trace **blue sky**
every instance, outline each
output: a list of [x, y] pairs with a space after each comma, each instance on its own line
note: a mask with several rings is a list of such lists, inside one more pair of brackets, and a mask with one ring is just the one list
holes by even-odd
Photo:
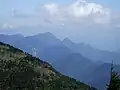
[[0, 3], [0, 9], [1, 7], [0, 12], [3, 11], [1, 12], [11, 9], [9, 8], [14, 8], [12, 7], [24, 10], [29, 10], [33, 9], [39, 5], [42, 4], [51, 2], [55, 2], [59, 3], [64, 4], [70, 3], [70, 0], [60, 1], [62, 0], [2, 0]]
[[[33, 9], [39, 5], [45, 3], [54, 2], [62, 4], [68, 4], [74, 1], [75, 0], [1, 0], [0, 5], [0, 13], [7, 12], [9, 12], [11, 8], [14, 8], [12, 7], [20, 9], [24, 11], [28, 11]], [[106, 7], [110, 8], [116, 11], [120, 11], [120, 0], [87, 0], [90, 2], [94, 2], [100, 4], [101, 4]]]

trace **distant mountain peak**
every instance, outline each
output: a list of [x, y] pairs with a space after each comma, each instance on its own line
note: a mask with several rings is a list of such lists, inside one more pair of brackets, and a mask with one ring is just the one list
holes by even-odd
[[49, 37], [56, 38], [53, 34], [49, 32], [44, 32], [46, 33], [40, 33], [36, 35], [33, 35], [39, 37], [39, 36], [42, 37], [40, 36]]
[[67, 37], [65, 38], [64, 39], [63, 41], [72, 41]]
[[53, 34], [49, 32], [45, 32], [47, 33], [43, 33], [47, 35], [53, 36]]
[[75, 43], [73, 42], [68, 38], [66, 37], [63, 41], [63, 43]]
[[68, 47], [71, 46], [75, 45], [75, 43], [68, 38], [65, 38], [62, 42], [64, 45]]

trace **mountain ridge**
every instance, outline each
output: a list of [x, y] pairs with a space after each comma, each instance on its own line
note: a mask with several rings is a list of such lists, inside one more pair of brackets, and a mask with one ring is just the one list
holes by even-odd
[[[28, 36], [24, 38], [20, 39], [16, 41], [11, 44], [12, 45], [23, 50], [32, 54], [33, 47], [35, 50], [35, 54], [36, 52], [37, 57], [41, 57], [39, 58], [48, 62], [53, 65], [54, 68], [60, 72], [65, 74], [65, 75], [73, 77], [78, 80], [82, 80], [84, 82], [94, 86], [100, 88], [100, 90], [104, 90], [102, 89], [105, 88], [105, 85], [97, 82], [101, 82], [102, 79], [105, 83], [108, 82], [109, 78], [105, 79], [104, 78], [104, 77], [109, 75], [110, 74], [105, 72], [109, 72], [108, 67], [106, 67], [102, 68], [102, 65], [108, 61], [109, 60], [110, 64], [112, 60], [114, 60], [116, 65], [116, 63], [119, 64], [119, 53], [117, 53], [106, 51], [101, 51], [83, 43], [75, 43], [73, 42], [69, 39], [68, 38], [64, 39], [64, 42], [58, 39], [54, 36], [52, 36], [53, 38], [49, 38], [46, 33], [43, 33], [42, 36], [39, 33], [37, 37], [35, 36]], [[100, 70], [100, 73], [95, 76], [93, 72], [99, 73], [98, 72], [96, 72]], [[66, 41], [69, 43], [65, 44], [65, 42]], [[75, 63], [77, 65], [72, 65]], [[100, 77], [101, 77], [101, 79], [97, 78]], [[105, 68], [106, 71], [104, 71]], [[102, 72], [103, 69], [104, 72]], [[93, 82], [90, 81], [92, 80]], [[97, 85], [100, 84], [102, 85]], [[50, 36], [51, 37], [51, 33]], [[1, 37], [0, 39], [2, 39]], [[100, 68], [98, 68], [99, 66]], [[9, 41], [9, 38], [8, 39]]]
[[[13, 47], [8, 44], [7, 44], [0, 42], [0, 77], [1, 78], [0, 83], [0, 89], [3, 90], [3, 89], [8, 90], [12, 89], [13, 90], [48, 90], [82, 90], [97, 90], [94, 88], [77, 81], [74, 79], [63, 75], [58, 72], [54, 69], [53, 69], [51, 65], [43, 61], [38, 58], [34, 57], [31, 55], [27, 53], [25, 53], [21, 50]], [[69, 87], [70, 86], [72, 87]]]

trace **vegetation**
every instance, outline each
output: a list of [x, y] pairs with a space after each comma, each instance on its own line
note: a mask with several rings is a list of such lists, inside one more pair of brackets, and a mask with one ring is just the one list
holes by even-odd
[[96, 90], [96, 89], [85, 84], [75, 80], [75, 79], [65, 76], [56, 71], [52, 66], [45, 62], [27, 53], [25, 53], [22, 51], [7, 44], [0, 42], [0, 90]]
[[111, 71], [110, 80], [107, 90], [120, 90], [120, 77], [119, 73], [115, 72], [113, 65], [112, 63], [111, 67]]

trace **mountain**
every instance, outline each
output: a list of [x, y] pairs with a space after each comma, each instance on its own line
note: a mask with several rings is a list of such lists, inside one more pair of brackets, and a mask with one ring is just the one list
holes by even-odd
[[119, 64], [120, 64], [120, 60], [119, 62], [120, 58], [120, 53], [116, 52], [107, 51], [103, 50], [99, 50], [95, 48], [88, 44], [80, 43], [75, 43], [70, 40], [67, 38], [68, 39], [64, 39], [62, 42], [62, 43], [73, 51], [73, 52], [82, 54], [83, 56], [90, 59], [95, 61], [110, 62], [113, 60], [114, 60], [114, 63]]
[[120, 49], [119, 49], [114, 52], [120, 53]]
[[90, 64], [91, 65], [94, 63], [92, 61], [82, 56], [81, 54], [77, 53], [72, 53], [64, 57], [60, 58], [62, 60], [58, 60], [52, 64], [57, 70], [65, 74], [75, 78], [78, 79], [80, 76], [82, 81], [83, 80], [84, 82], [84, 78], [82, 78], [82, 75], [84, 75], [84, 72], [89, 70], [87, 70]]
[[69, 39], [67, 38], [65, 38], [62, 42], [63, 44], [72, 49], [72, 45], [73, 46], [77, 45]]
[[[90, 66], [89, 69], [89, 71], [85, 73], [84, 72], [84, 77], [83, 77], [85, 82], [88, 82], [86, 83], [90, 85], [98, 88], [98, 90], [105, 90], [106, 88], [106, 84], [108, 84], [110, 79], [110, 75], [111, 63], [101, 63], [103, 64], [99, 64], [95, 66], [94, 64], [94, 66]], [[115, 65], [114, 63], [114, 70], [119, 73], [120, 71], [120, 65]], [[80, 77], [79, 78], [80, 80]]]
[[58, 45], [62, 44], [60, 40], [58, 39], [52, 34], [49, 32], [45, 32], [47, 33], [42, 33], [32, 36], [39, 39], [42, 41], [45, 41], [43, 42], [49, 46]]
[[23, 51], [13, 47], [7, 44], [0, 42], [0, 89], [3, 90], [96, 90], [96, 89], [89, 86], [85, 84], [75, 80], [75, 79], [65, 76], [58, 72], [49, 64], [43, 61], [38, 58], [34, 57], [31, 55], [27, 53], [24, 53]]
[[[113, 60], [114, 60], [114, 63], [119, 64], [120, 54], [119, 52], [112, 52], [103, 50], [99, 50], [95, 48], [88, 44], [80, 43], [75, 43], [70, 40], [71, 39], [66, 38], [62, 41], [61, 41], [58, 39], [52, 34], [48, 32], [44, 33], [41, 33], [33, 36], [29, 36], [25, 37], [19, 34], [13, 35], [5, 35], [1, 34], [0, 37], [0, 41], [11, 44], [12, 45], [18, 48], [25, 50], [25, 51], [31, 53], [32, 55], [33, 50], [31, 49], [36, 49], [37, 56], [38, 56], [42, 59], [46, 60], [50, 63], [57, 59], [59, 58], [56, 58], [57, 56], [60, 57], [59, 55], [63, 56], [67, 55], [71, 53], [79, 53], [85, 57], [87, 58], [95, 61], [110, 62]], [[46, 49], [50, 50], [46, 52]], [[54, 54], [55, 54], [54, 56], [52, 53], [55, 52]], [[61, 52], [59, 53], [57, 55], [57, 52]], [[50, 55], [46, 57], [45, 55]], [[55, 56], [55, 58], [53, 57]], [[51, 61], [52, 59], [53, 61]]]
[[20, 34], [8, 35], [0, 34], [0, 41], [3, 42], [7, 43], [12, 44], [16, 41], [20, 39], [24, 38], [24, 36]]
[[[62, 66], [57, 68], [61, 69], [61, 68], [63, 69], [62, 70], [59, 71], [65, 70], [64, 71], [64, 73], [69, 72], [69, 69], [72, 74], [72, 75], [70, 73], [70, 76], [75, 76], [73, 77], [77, 79], [83, 78], [80, 80], [82, 80], [87, 83], [93, 86], [98, 88], [100, 90], [104, 90], [106, 86], [106, 85], [109, 81], [110, 70], [111, 64], [109, 63], [103, 63], [106, 62], [112, 62], [110, 61], [114, 60], [114, 63], [118, 65], [115, 66], [117, 67], [117, 71], [120, 72], [120, 63], [119, 61], [120, 57], [120, 53], [112, 52], [108, 51], [100, 50], [97, 49], [92, 47], [92, 46], [84, 44], [85, 43], [75, 43], [70, 40], [71, 39], [66, 38], [62, 41], [63, 43], [63, 44], [69, 48], [75, 53], [80, 53], [82, 56], [95, 61], [94, 63], [90, 63], [89, 61], [89, 60], [84, 59], [82, 62], [81, 59], [80, 61], [81, 57], [79, 57], [79, 63], [77, 62], [76, 64], [72, 64], [72, 63], [76, 62], [74, 61], [69, 61], [73, 59], [67, 59], [69, 60], [64, 63], [68, 63], [69, 64], [65, 65], [66, 67], [62, 67], [64, 62], [60, 65], [59, 65], [60, 63], [57, 65], [56, 64], [56, 68], [57, 66]], [[85, 68], [87, 69], [83, 68], [84, 65], [88, 65], [86, 64], [82, 64], [84, 63], [84, 60], [88, 62], [89, 62], [88, 66]], [[77, 69], [78, 67], [79, 71], [75, 69]], [[64, 69], [62, 68], [67, 68], [67, 69]], [[83, 70], [82, 72], [81, 67]], [[71, 65], [69, 63], [71, 62]], [[79, 74], [79, 76], [76, 75]], [[75, 71], [77, 72], [72, 72]], [[68, 69], [67, 67], [69, 67]]]
[[[72, 77], [78, 80], [80, 80], [82, 81], [98, 88], [100, 88], [100, 90], [104, 90], [105, 86], [109, 79], [109, 66], [103, 63], [109, 61], [114, 60], [115, 62], [115, 63], [119, 64], [119, 60], [118, 62], [120, 56], [119, 53], [115, 53], [113, 52], [100, 50], [96, 49], [89, 45], [87, 45], [83, 43], [75, 43], [70, 40], [71, 39], [66, 38], [62, 41], [61, 41], [55, 37], [55, 36], [48, 32], [47, 33], [43, 33], [32, 36], [29, 36], [18, 39], [11, 39], [12, 43], [11, 45], [12, 45], [23, 50], [32, 54], [35, 52], [37, 54], [34, 56], [40, 57], [40, 59], [44, 60], [52, 64], [55, 69], [64, 74]], [[9, 37], [8, 39], [7, 38], [9, 44]], [[3, 41], [5, 40], [3, 39], [2, 39]], [[5, 36], [7, 36], [6, 34]], [[119, 65], [118, 66], [119, 68]]]
[[[103, 50], [99, 50], [95, 48], [88, 44], [80, 43], [75, 43], [70, 40], [67, 38], [66, 38], [62, 41], [61, 41], [58, 39], [52, 34], [48, 32], [44, 33], [41, 33], [33, 36], [29, 36], [25, 37], [19, 34], [13, 35], [5, 35], [1, 34], [0, 37], [0, 41], [11, 44], [12, 45], [18, 48], [25, 50], [25, 51], [31, 53], [32, 55], [33, 50], [31, 49], [36, 49], [37, 56], [42, 57], [40, 58], [46, 60], [51, 63], [51, 60], [53, 60], [53, 61], [57, 59], [58, 58], [54, 58], [54, 56], [59, 57], [60, 54], [64, 54], [60, 56], [63, 56], [65, 54], [66, 56], [66, 52], [69, 53], [67, 52], [74, 53], [79, 53], [85, 57], [87, 58], [95, 61], [110, 62], [113, 60], [114, 60], [114, 63], [119, 64], [120, 62], [119, 63], [120, 56], [120, 52], [112, 52]], [[56, 55], [53, 56], [52, 52], [54, 50], [55, 53], [56, 51]], [[48, 55], [48, 53], [49, 52], [49, 54], [48, 58], [46, 58], [45, 54], [46, 55]], [[56, 47], [61, 48], [57, 51]], [[50, 50], [47, 52], [46, 51], [46, 49]], [[57, 52], [60, 52], [58, 56]], [[63, 46], [63, 50], [62, 48]]]
[[35, 49], [38, 57], [39, 57], [44, 60], [45, 60], [50, 63], [54, 62], [55, 61], [61, 57], [63, 57], [69, 54], [70, 53], [72, 53], [72, 49], [71, 51], [69, 48], [62, 44], [62, 42], [53, 35], [52, 34], [47, 32], [48, 33], [39, 34], [32, 36], [28, 36], [18, 40], [14, 42], [15, 43], [11, 45], [14, 45], [16, 47], [26, 51], [27, 52], [31, 53], [31, 55], [33, 51], [32, 50], [34, 47]]
[[[63, 45], [56, 45], [58, 46], [53, 46], [45, 48], [45, 50], [41, 52], [38, 53], [41, 57], [42, 58], [46, 60], [47, 61], [52, 64], [53, 63], [56, 61], [59, 61], [60, 59], [64, 59], [62, 58], [70, 54], [71, 53], [73, 52], [70, 50], [70, 49]], [[47, 51], [46, 52], [46, 50], [47, 50]]]
[[[85, 80], [87, 83], [96, 87], [98, 87], [98, 90], [105, 90], [106, 86], [108, 83], [110, 79], [110, 72], [111, 64], [109, 63], [104, 63], [100, 65], [95, 66], [97, 67], [92, 68], [90, 72], [87, 73], [86, 71], [86, 74], [84, 76]], [[88, 74], [90, 75], [87, 75]], [[92, 78], [93, 77], [95, 78]]]

